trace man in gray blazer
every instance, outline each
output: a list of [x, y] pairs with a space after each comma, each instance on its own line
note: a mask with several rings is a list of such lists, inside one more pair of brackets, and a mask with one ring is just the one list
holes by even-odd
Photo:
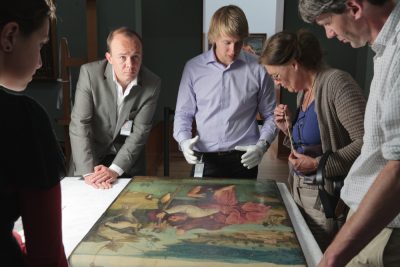
[[86, 64], [81, 67], [75, 95], [75, 101], [71, 116], [71, 121], [69, 129], [72, 149], [73, 162], [71, 162], [70, 171], [77, 175], [83, 175], [86, 182], [96, 188], [110, 188], [112, 183], [121, 175], [125, 176], [144, 175], [144, 147], [151, 128], [160, 90], [161, 79], [142, 65], [142, 42], [140, 36], [130, 29], [123, 27], [112, 31], [107, 38], [108, 51], [106, 55], [106, 59]]

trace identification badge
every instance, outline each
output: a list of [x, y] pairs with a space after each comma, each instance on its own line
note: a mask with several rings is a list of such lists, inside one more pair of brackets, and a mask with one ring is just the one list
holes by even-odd
[[196, 164], [195, 165], [194, 173], [194, 177], [198, 178], [202, 178], [203, 177], [204, 169], [203, 155], [201, 155], [200, 160], [200, 162]]
[[120, 134], [125, 136], [129, 136], [131, 133], [131, 128], [132, 130], [133, 121], [131, 120], [129, 120], [125, 122], [122, 127], [120, 131]]
[[194, 175], [194, 177], [201, 178], [203, 177], [204, 167], [204, 163], [203, 162], [195, 164]]

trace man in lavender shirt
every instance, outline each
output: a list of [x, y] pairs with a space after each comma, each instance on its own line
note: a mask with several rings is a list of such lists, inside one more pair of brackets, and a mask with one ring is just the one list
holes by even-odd
[[[248, 35], [248, 23], [244, 12], [237, 6], [230, 5], [222, 7], [215, 12], [212, 18], [208, 34], [209, 42], [213, 45], [210, 50], [188, 61], [184, 69], [179, 89], [174, 124], [174, 137], [179, 144], [185, 158], [189, 164], [196, 164], [192, 172], [195, 176], [241, 178], [257, 178], [258, 165], [277, 133], [273, 120], [273, 113], [275, 106], [275, 98], [273, 80], [258, 63], [257, 57], [242, 50], [243, 41]], [[256, 119], [257, 112], [264, 118], [263, 126], [259, 129]], [[192, 139], [192, 127], [193, 119], [195, 120], [197, 135]]]

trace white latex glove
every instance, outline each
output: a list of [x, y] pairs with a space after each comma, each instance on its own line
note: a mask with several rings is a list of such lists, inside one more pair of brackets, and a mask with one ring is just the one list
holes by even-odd
[[195, 154], [193, 150], [194, 145], [198, 142], [199, 138], [198, 134], [197, 136], [191, 139], [188, 139], [181, 141], [180, 146], [184, 156], [186, 160], [189, 164], [195, 164], [199, 163], [199, 161]]
[[267, 150], [269, 146], [264, 140], [259, 140], [256, 145], [241, 146], [237, 146], [236, 145], [235, 150], [246, 152], [241, 157], [241, 162], [243, 166], [248, 168], [249, 169], [250, 169], [258, 165], [261, 161], [264, 154]]

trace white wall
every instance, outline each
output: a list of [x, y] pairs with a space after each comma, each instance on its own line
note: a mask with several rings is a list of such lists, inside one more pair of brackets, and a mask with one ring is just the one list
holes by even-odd
[[222, 6], [233, 4], [239, 6], [244, 12], [247, 18], [249, 25], [249, 33], [267, 33], [267, 36], [270, 36], [277, 32], [281, 31], [283, 28], [283, 24], [284, 0], [203, 0], [203, 29], [204, 43], [203, 48], [208, 48], [207, 34], [211, 18], [215, 11]]

